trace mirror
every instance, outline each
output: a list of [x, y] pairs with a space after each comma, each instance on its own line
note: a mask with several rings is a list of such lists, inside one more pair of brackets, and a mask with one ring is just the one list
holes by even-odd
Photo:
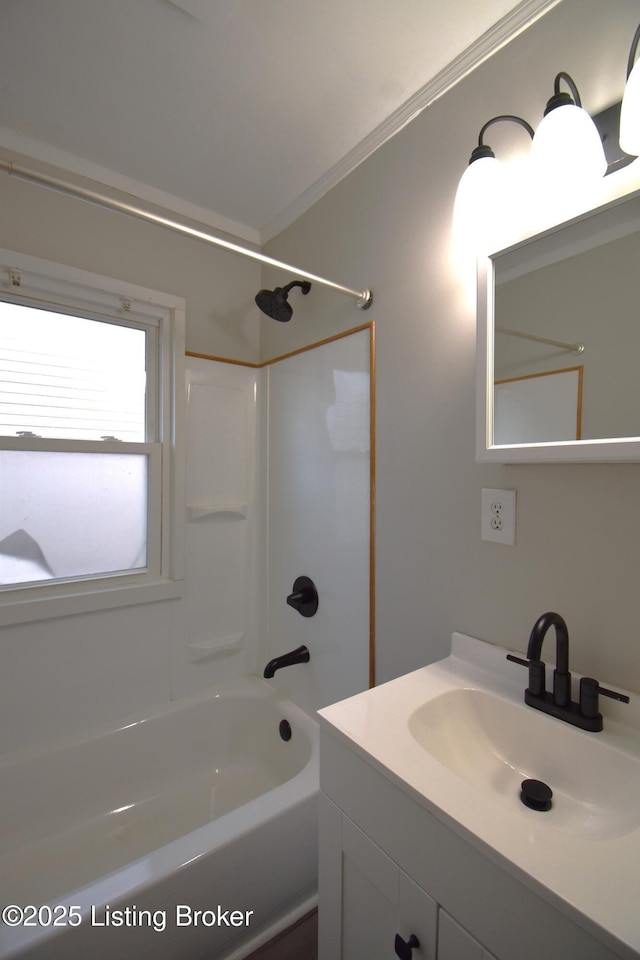
[[479, 261], [478, 270], [478, 414], [477, 459], [503, 462], [594, 461], [640, 460], [640, 189]]

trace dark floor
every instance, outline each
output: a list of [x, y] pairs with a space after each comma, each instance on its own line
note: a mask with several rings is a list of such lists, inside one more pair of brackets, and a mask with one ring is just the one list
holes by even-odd
[[318, 955], [317, 944], [317, 909], [303, 917], [297, 922], [250, 955], [246, 960], [317, 960]]

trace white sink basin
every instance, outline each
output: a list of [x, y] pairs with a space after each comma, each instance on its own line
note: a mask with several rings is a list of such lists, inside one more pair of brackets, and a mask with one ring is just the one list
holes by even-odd
[[[617, 957], [640, 960], [640, 913], [638, 909], [638, 870], [640, 847], [640, 697], [631, 695], [628, 705], [602, 698], [600, 708], [604, 721], [603, 732], [587, 732], [525, 705], [523, 697], [528, 678], [526, 668], [506, 659], [508, 650], [461, 634], [453, 634], [451, 656], [319, 711], [321, 723], [442, 822], [534, 891], [608, 943]], [[550, 811], [531, 810], [519, 800], [523, 779], [543, 780], [554, 791]], [[573, 663], [574, 701], [577, 691], [576, 652]]]
[[[640, 914], [638, 910], [638, 869], [640, 850], [640, 697], [632, 695], [628, 704], [602, 698], [600, 705], [605, 727], [601, 733], [590, 733], [525, 705], [527, 669], [506, 659], [507, 649], [455, 633], [449, 657], [319, 711], [321, 722], [434, 816], [513, 875], [610, 944], [615, 955], [630, 960], [640, 960]], [[519, 799], [523, 779], [543, 780], [553, 791], [551, 810], [530, 810]], [[573, 662], [574, 701], [579, 677]]]
[[469, 791], [479, 791], [497, 798], [503, 803], [523, 809], [520, 798], [521, 782], [528, 778], [541, 780], [553, 790], [552, 806], [548, 812], [526, 811], [530, 817], [544, 818], [549, 826], [575, 834], [595, 838], [615, 837], [627, 833], [640, 825], [640, 760], [632, 754], [614, 747], [603, 741], [598, 733], [589, 733], [486, 690], [460, 687], [438, 695], [413, 711], [409, 718], [409, 731], [417, 743], [433, 757], [467, 783]]

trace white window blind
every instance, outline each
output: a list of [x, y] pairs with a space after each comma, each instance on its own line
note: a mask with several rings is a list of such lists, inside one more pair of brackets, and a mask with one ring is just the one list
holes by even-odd
[[146, 333], [141, 329], [0, 301], [0, 433], [5, 436], [28, 435], [73, 439], [98, 440], [105, 437], [136, 442], [145, 441], [146, 349]]

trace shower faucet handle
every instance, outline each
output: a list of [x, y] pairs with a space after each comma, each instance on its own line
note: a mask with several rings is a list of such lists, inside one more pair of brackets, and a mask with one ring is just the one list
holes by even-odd
[[316, 613], [318, 606], [318, 594], [314, 583], [309, 577], [301, 576], [294, 581], [293, 587], [293, 591], [286, 599], [287, 604], [300, 613], [304, 617], [311, 617]]

